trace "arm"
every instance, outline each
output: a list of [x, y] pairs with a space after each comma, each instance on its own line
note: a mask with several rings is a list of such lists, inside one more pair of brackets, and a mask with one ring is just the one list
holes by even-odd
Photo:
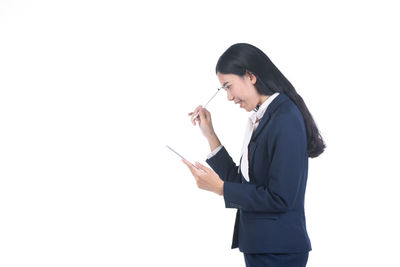
[[[226, 181], [223, 186], [224, 197], [226, 208], [239, 208], [247, 211], [266, 212], [285, 212], [292, 209], [296, 201], [297, 197], [303, 188], [307, 174], [306, 163], [308, 159], [305, 129], [302, 121], [292, 113], [286, 113], [276, 118], [270, 134], [267, 140], [269, 146], [266, 152], [270, 160], [268, 172], [268, 185], [244, 184], [239, 184]], [[263, 168], [260, 162], [258, 168]]]
[[[239, 166], [236, 166], [235, 162], [232, 159], [226, 150], [224, 146], [221, 145], [221, 146], [218, 151], [216, 149], [212, 151], [217, 151], [216, 153], [216, 154], [206, 160], [206, 161], [211, 167], [219, 176], [224, 182], [228, 181], [236, 183], [241, 183], [241, 174], [238, 173], [238, 170]], [[210, 146], [211, 148], [211, 143]]]
[[213, 134], [209, 137], [206, 139], [208, 140], [211, 151], [217, 150], [215, 149], [221, 146], [221, 143], [219, 139], [215, 133]]

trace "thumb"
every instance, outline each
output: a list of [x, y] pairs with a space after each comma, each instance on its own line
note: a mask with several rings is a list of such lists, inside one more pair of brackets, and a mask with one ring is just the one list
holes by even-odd
[[206, 119], [205, 109], [202, 107], [199, 112], [199, 116], [201, 120], [201, 121], [205, 121]]

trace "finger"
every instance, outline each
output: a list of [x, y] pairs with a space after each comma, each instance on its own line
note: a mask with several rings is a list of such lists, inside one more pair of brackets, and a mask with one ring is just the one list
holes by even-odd
[[195, 165], [197, 167], [201, 170], [205, 172], [209, 172], [210, 170], [211, 169], [207, 167], [198, 162], [196, 162]]
[[210, 117], [210, 112], [206, 109], [204, 109], [205, 116], [208, 120]]
[[196, 125], [195, 121], [195, 117], [197, 113], [196, 110], [199, 108], [196, 108], [194, 112], [191, 112], [187, 115], [191, 116], [191, 121], [193, 125]]
[[202, 106], [201, 105], [197, 107], [192, 114], [191, 120], [192, 118], [192, 121], [197, 114], [201, 108]]
[[202, 171], [199, 167], [194, 165], [190, 162], [184, 159], [181, 160], [190, 168], [190, 169], [194, 175], [198, 175], [200, 170], [201, 171]]
[[198, 115], [192, 118], [192, 122], [194, 126], [196, 123], [194, 122], [198, 122], [200, 125], [201, 120], [200, 113]]
[[199, 112], [196, 112], [193, 116], [192, 114], [191, 120], [195, 120], [195, 119], [199, 118]]
[[188, 161], [182, 158], [182, 160], [184, 163], [185, 164], [190, 168], [192, 168], [193, 165]]
[[206, 119], [206, 115], [204, 110], [203, 107], [200, 111], [199, 116], [201, 120], [201, 121], [205, 121]]
[[195, 126], [197, 121], [197, 123], [200, 123], [200, 116], [198, 116], [192, 120], [192, 122]]
[[195, 169], [196, 169], [191, 163], [184, 159], [181, 160], [185, 163], [183, 164], [186, 164], [193, 175], [195, 176]]

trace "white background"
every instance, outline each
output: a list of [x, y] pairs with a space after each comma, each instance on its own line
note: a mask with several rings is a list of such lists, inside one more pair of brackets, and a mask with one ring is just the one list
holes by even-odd
[[[230, 250], [236, 209], [226, 209], [222, 197], [199, 189], [187, 167], [165, 145], [169, 145], [191, 160], [204, 163], [210, 149], [199, 128], [191, 125], [187, 113], [208, 100], [220, 85], [215, 73], [215, 66], [219, 56], [231, 45], [238, 42], [251, 43], [264, 51], [291, 82], [307, 104], [327, 144], [327, 149], [319, 158], [310, 159], [306, 204], [307, 225], [312, 244], [308, 266], [400, 266], [398, 254], [399, 230], [399, 127], [399, 11], [394, 1], [262, 1], [145, 1], [16, 1], [0, 0], [0, 266], [244, 266], [243, 254], [237, 249]], [[208, 106], [217, 135], [237, 164], [246, 120], [250, 114], [227, 100], [226, 93], [221, 91]]]

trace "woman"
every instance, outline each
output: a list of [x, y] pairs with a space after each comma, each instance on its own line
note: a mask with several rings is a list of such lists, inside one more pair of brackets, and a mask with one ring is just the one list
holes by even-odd
[[211, 153], [206, 161], [212, 169], [196, 162], [197, 169], [187, 161], [182, 160], [189, 168], [195, 178], [199, 188], [214, 192], [224, 197], [226, 208], [237, 208], [233, 239], [231, 248], [238, 248], [244, 255], [246, 266], [289, 266], [298, 267], [306, 265], [311, 245], [307, 232], [304, 211], [304, 199], [308, 170], [308, 157], [316, 157], [322, 153], [326, 147], [315, 123], [303, 100], [291, 84], [262, 51], [254, 46], [244, 43], [231, 45], [220, 57], [216, 66], [216, 73], [222, 86], [226, 90], [229, 101], [233, 101], [249, 112], [254, 110], [249, 119], [244, 140], [240, 165], [236, 165], [226, 150], [221, 144], [213, 129], [210, 112], [200, 106], [187, 115], [192, 117], [199, 112], [199, 116], [191, 122], [195, 125], [197, 121], [203, 134], [209, 142]]

